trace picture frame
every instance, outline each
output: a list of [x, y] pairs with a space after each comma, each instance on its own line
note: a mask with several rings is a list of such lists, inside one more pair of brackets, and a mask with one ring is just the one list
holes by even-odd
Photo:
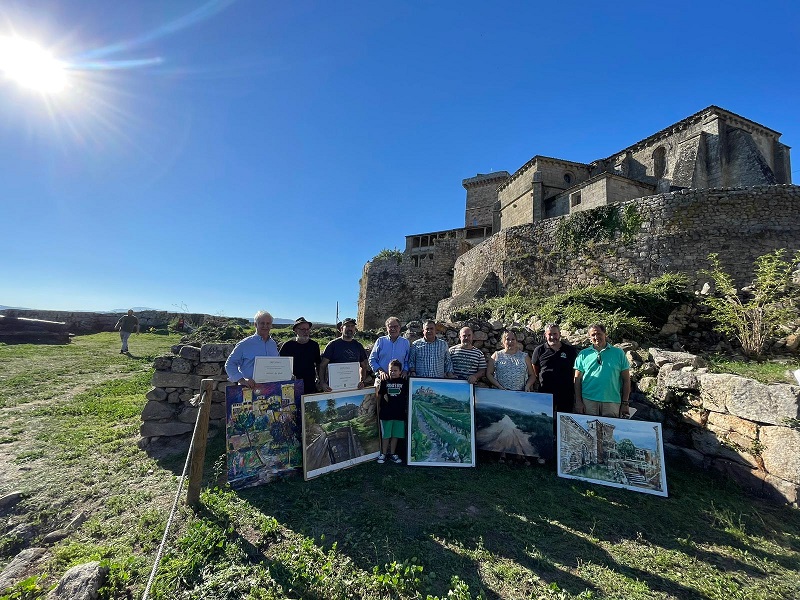
[[407, 465], [414, 466], [473, 467], [476, 463], [475, 440], [475, 404], [473, 386], [465, 380], [443, 379], [409, 378], [409, 415]]
[[566, 413], [557, 413], [558, 464], [558, 476], [665, 497], [668, 495], [664, 458], [662, 429], [661, 423]]
[[303, 464], [304, 479], [307, 480], [378, 458], [380, 451], [380, 436], [377, 418], [377, 398], [374, 388], [304, 395], [301, 400]]
[[287, 380], [258, 384], [254, 389], [230, 384], [226, 389], [226, 452], [228, 481], [232, 489], [240, 489], [265, 484], [287, 476], [297, 474], [302, 466], [299, 409], [303, 388], [303, 380]]
[[552, 394], [475, 387], [474, 391], [475, 399], [476, 442], [478, 450], [502, 453], [520, 456], [530, 460], [544, 461], [555, 459], [555, 444]]

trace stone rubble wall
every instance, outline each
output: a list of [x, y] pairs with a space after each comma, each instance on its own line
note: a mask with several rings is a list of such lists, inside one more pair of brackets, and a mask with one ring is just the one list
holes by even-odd
[[[20, 309], [4, 309], [0, 313], [8, 317], [39, 319], [49, 321], [64, 322], [68, 331], [77, 334], [88, 334], [106, 331], [113, 331], [116, 323], [121, 317], [126, 315], [128, 311], [121, 313], [104, 313], [77, 311], [67, 311]], [[148, 311], [135, 312], [135, 316], [139, 319], [140, 328], [142, 332], [146, 331], [150, 328], [164, 328], [172, 321], [183, 317], [187, 323], [201, 324], [211, 315], [182, 313], [152, 310]]]
[[704, 281], [699, 271], [710, 266], [707, 259], [709, 253], [718, 252], [722, 265], [734, 278], [738, 285], [746, 285], [752, 280], [754, 259], [780, 248], [800, 250], [800, 186], [772, 185], [745, 188], [689, 189], [647, 197], [623, 203], [619, 207], [634, 205], [642, 221], [638, 231], [627, 244], [619, 236], [609, 241], [584, 243], [580, 250], [558, 250], [556, 232], [562, 216], [501, 231], [458, 257], [453, 268], [451, 296], [439, 302], [436, 319], [445, 320], [457, 309], [472, 302], [479, 283], [492, 273], [498, 277], [500, 293], [550, 289], [567, 290], [611, 281], [644, 283], [667, 272], [684, 272], [698, 290]]

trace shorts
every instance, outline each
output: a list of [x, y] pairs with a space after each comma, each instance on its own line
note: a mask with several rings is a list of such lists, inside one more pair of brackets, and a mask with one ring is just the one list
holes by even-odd
[[405, 425], [404, 421], [398, 420], [381, 420], [381, 434], [384, 439], [394, 438], [398, 438], [402, 439], [405, 438]]
[[620, 413], [621, 403], [603, 402], [588, 400], [584, 398], [585, 414], [587, 415], [608, 417], [615, 418], [620, 418]]

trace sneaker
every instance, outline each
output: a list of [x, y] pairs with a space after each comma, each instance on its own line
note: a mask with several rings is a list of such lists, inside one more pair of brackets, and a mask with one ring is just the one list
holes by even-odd
[[393, 463], [397, 464], [401, 464], [402, 463], [402, 459], [397, 455], [396, 454], [392, 454], [390, 457], [390, 459]]
[[386, 458], [385, 454], [381, 453], [380, 453], [378, 457], [377, 462], [379, 464], [384, 464], [386, 459]]

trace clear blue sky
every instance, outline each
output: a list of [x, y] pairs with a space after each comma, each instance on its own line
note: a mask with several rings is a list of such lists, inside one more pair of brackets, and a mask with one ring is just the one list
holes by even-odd
[[582, 2], [370, 1], [4, 0], [0, 6], [0, 35], [33, 39], [72, 67], [65, 91], [45, 97], [0, 76], [0, 304], [50, 309], [95, 310], [141, 306], [170, 310], [184, 303], [190, 311], [247, 317], [263, 307], [278, 317], [333, 322], [337, 300], [342, 316], [356, 315], [360, 269], [383, 248], [404, 248], [404, 235], [463, 226], [464, 178], [496, 170], [514, 171], [537, 153], [582, 162], [605, 157], [713, 103], [784, 133], [783, 143], [800, 146], [797, 61], [800, 54], [800, 2]]

